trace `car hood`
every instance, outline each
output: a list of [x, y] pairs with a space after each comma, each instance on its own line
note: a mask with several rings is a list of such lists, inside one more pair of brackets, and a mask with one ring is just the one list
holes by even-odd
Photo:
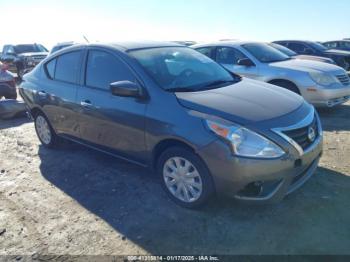
[[48, 52], [31, 52], [27, 53], [22, 53], [19, 55], [25, 57], [38, 56], [47, 56], [48, 54]]
[[328, 50], [327, 50], [323, 53], [328, 54], [332, 54], [337, 55], [346, 56], [350, 57], [350, 51], [338, 50], [334, 49], [330, 49]]
[[272, 63], [270, 65], [271, 67], [275, 67], [279, 68], [288, 69], [306, 72], [318, 71], [326, 73], [343, 73], [343, 70], [339, 67], [335, 65], [332, 64], [315, 61], [296, 59], [292, 59], [290, 60]]
[[196, 92], [175, 92], [176, 96], [180, 104], [189, 109], [210, 115], [216, 116], [243, 125], [247, 125], [255, 122], [269, 120], [282, 116], [297, 109], [304, 103], [304, 99], [300, 96], [285, 89], [262, 82], [242, 78], [241, 82], [220, 88]]
[[298, 59], [309, 60], [322, 62], [333, 63], [332, 59], [318, 56], [304, 55], [298, 55], [294, 57]]

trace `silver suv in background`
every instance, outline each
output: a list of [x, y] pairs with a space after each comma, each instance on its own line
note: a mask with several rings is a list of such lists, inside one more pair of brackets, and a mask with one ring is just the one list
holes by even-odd
[[191, 47], [208, 56], [225, 67], [229, 71], [246, 77], [270, 83], [285, 88], [301, 95], [309, 102], [317, 106], [326, 106], [331, 107], [345, 102], [350, 99], [350, 80], [348, 75], [345, 70], [338, 66], [315, 61], [293, 59], [266, 43], [235, 41], [221, 42], [197, 45]]

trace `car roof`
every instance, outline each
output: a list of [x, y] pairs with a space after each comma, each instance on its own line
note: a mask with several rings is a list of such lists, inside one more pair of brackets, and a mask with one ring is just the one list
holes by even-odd
[[234, 47], [241, 46], [247, 44], [261, 44], [266, 42], [247, 41], [238, 40], [236, 41], [229, 40], [231, 41], [219, 41], [208, 43], [193, 45], [190, 47], [195, 48], [196, 48], [212, 46], [230, 46]]
[[302, 43], [315, 43], [318, 41], [303, 40], [280, 40], [276, 41], [273, 41], [273, 43], [286, 42]]
[[102, 43], [87, 43], [77, 44], [67, 48], [64, 50], [71, 50], [85, 46], [88, 47], [98, 47], [111, 48], [111, 47], [123, 52], [127, 52], [132, 50], [147, 49], [151, 48], [170, 47], [185, 47], [185, 46], [172, 42], [168, 42], [148, 41], [144, 41], [140, 42], [124, 42]]
[[156, 48], [165, 47], [184, 47], [183, 45], [172, 42], [151, 41], [143, 41], [137, 42], [130, 41], [126, 42], [115, 42], [108, 44], [103, 44], [106, 45], [112, 46], [118, 49], [121, 49], [121, 51], [128, 51], [140, 49]]
[[3, 46], [12, 46], [27, 45], [42, 45], [39, 43], [16, 43], [14, 44], [6, 44]]

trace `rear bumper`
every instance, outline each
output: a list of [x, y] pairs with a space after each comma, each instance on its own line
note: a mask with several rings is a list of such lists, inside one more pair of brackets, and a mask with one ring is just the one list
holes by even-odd
[[304, 184], [314, 173], [318, 165], [322, 152], [322, 146], [323, 138], [321, 134], [310, 148], [304, 152], [302, 156], [297, 157], [287, 154], [281, 158], [268, 160], [254, 159], [244, 158], [233, 156], [228, 146], [222, 141], [217, 141], [198, 152], [206, 163], [213, 177], [217, 193], [226, 195], [242, 201], [246, 201], [264, 203], [272, 203], [280, 201], [288, 194], [294, 191]]

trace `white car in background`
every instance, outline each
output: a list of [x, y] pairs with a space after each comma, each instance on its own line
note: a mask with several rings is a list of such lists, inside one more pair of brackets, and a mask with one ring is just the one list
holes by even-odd
[[237, 41], [215, 42], [215, 43], [195, 45], [191, 47], [206, 55], [222, 65], [229, 71], [245, 77], [270, 83], [290, 90], [303, 96], [309, 102], [316, 106], [325, 106], [330, 107], [347, 102], [350, 98], [350, 80], [348, 75], [344, 69], [338, 66], [316, 61], [293, 59], [266, 43]]

